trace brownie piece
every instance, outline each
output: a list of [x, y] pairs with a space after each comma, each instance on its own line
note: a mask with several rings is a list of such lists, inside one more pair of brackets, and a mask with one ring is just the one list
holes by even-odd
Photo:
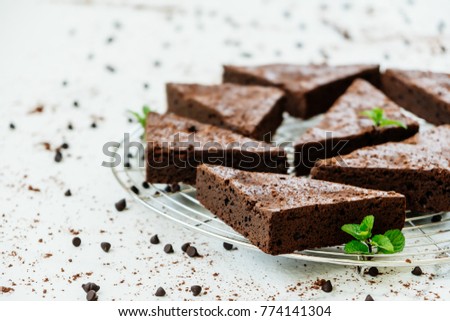
[[334, 158], [318, 161], [311, 172], [312, 178], [352, 185], [367, 188], [398, 192], [406, 196], [407, 208], [415, 213], [428, 213], [446, 211], [450, 211], [450, 129], [450, 125], [443, 125], [424, 133], [420, 133], [404, 142], [396, 143], [391, 143], [360, 149], [338, 159]]
[[429, 122], [437, 125], [450, 123], [450, 74], [442, 73], [436, 73], [428, 71], [388, 69], [381, 77], [382, 83], [382, 87], [386, 94], [393, 100], [400, 105]]
[[281, 148], [275, 147], [265, 142], [257, 141], [221, 128], [172, 114], [165, 114], [149, 113], [146, 126], [146, 139], [147, 143], [146, 160], [146, 178], [149, 183], [172, 183], [183, 182], [189, 184], [195, 184], [196, 168], [199, 164], [204, 163], [214, 164], [234, 167], [251, 171], [286, 173], [288, 165], [285, 151]]
[[[380, 91], [365, 80], [357, 79], [326, 113], [323, 119], [314, 127], [310, 128], [294, 143], [295, 151], [295, 163], [297, 175], [303, 175], [308, 174], [316, 161], [318, 160], [347, 154], [359, 148], [394, 141], [401, 141], [417, 133], [419, 128], [419, 123], [407, 115], [405, 111], [390, 100]], [[375, 126], [373, 120], [360, 114], [364, 111], [370, 110], [376, 107], [383, 108], [385, 118], [401, 121], [407, 125], [407, 129], [396, 126], [389, 126], [383, 127]]]
[[251, 85], [274, 86], [284, 90], [286, 94], [285, 110], [295, 117], [306, 118], [325, 112], [356, 78], [364, 78], [379, 87], [379, 65], [346, 65], [340, 66], [312, 65], [271, 64], [251, 67], [247, 67], [224, 65], [223, 82]]
[[259, 140], [269, 141], [282, 121], [283, 105], [284, 92], [276, 88], [257, 86], [244, 86], [233, 84], [211, 85], [185, 84], [180, 84], [168, 83], [166, 87], [168, 106], [168, 111], [186, 117], [202, 122], [229, 129], [243, 135]]
[[352, 239], [347, 234], [341, 231], [341, 226], [348, 223], [358, 223], [368, 214], [375, 215], [375, 224], [374, 233], [381, 233], [391, 229], [400, 229], [404, 226], [405, 212], [405, 197], [397, 193], [371, 190], [294, 176], [269, 173], [251, 173], [221, 166], [203, 165], [198, 167], [197, 182], [197, 199], [209, 210], [238, 232], [248, 238], [250, 242], [265, 252], [273, 255], [313, 248], [339, 245]]

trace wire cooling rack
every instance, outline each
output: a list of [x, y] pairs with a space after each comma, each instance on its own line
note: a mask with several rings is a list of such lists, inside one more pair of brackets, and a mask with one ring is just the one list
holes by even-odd
[[[122, 187], [129, 192], [132, 198], [155, 213], [159, 214], [187, 228], [233, 244], [259, 250], [240, 234], [235, 231], [206, 209], [196, 200], [194, 187], [181, 184], [178, 193], [166, 192], [166, 184], [149, 184], [148, 188], [141, 187], [145, 177], [144, 162], [136, 150], [125, 151], [123, 139], [115, 151], [124, 159], [126, 153], [130, 156], [129, 163], [123, 162], [118, 167], [112, 167], [113, 174]], [[343, 265], [363, 266], [388, 266], [392, 267], [441, 264], [450, 262], [450, 213], [437, 213], [414, 216], [408, 214], [403, 231], [406, 239], [406, 244], [403, 252], [394, 254], [358, 255], [344, 253], [343, 246], [330, 247], [311, 250], [306, 250], [280, 256], [307, 261], [320, 262]], [[287, 117], [274, 139], [278, 142], [290, 141], [293, 137], [297, 137], [307, 128], [315, 124], [320, 118], [300, 122], [294, 119]], [[141, 141], [142, 128], [135, 128], [130, 134], [130, 141]], [[131, 186], [136, 186], [139, 190], [139, 194], [132, 191]], [[292, 153], [292, 147], [288, 146], [286, 150]]]

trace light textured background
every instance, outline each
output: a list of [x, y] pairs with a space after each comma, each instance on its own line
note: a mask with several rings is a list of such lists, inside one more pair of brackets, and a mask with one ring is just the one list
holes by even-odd
[[[409, 268], [381, 269], [382, 275], [376, 278], [358, 276], [353, 268], [304, 262], [273, 257], [242, 248], [227, 253], [219, 240], [194, 233], [148, 211], [137, 204], [129, 202], [129, 210], [120, 213], [115, 211], [114, 203], [127, 195], [115, 181], [109, 169], [99, 166], [104, 159], [101, 146], [107, 141], [119, 139], [130, 127], [125, 110], [139, 108], [145, 103], [160, 111], [165, 109], [164, 83], [168, 81], [219, 82], [222, 63], [249, 64], [276, 62], [309, 63], [380, 63], [384, 66], [420, 68], [450, 72], [450, 1], [283, 1], [279, 0], [175, 1], [110, 1], [50, 0], [34, 1], [0, 0], [0, 286], [14, 287], [14, 292], [0, 295], [0, 300], [84, 300], [81, 284], [90, 281], [101, 284], [100, 300], [155, 300], [153, 293], [159, 285], [166, 289], [167, 296], [158, 300], [287, 300], [310, 299], [333, 300], [363, 300], [368, 293], [378, 300], [428, 300], [450, 299], [450, 266], [424, 267], [426, 275], [419, 277], [412, 276]], [[54, 153], [45, 150], [41, 142], [49, 142], [53, 148], [66, 141], [70, 146], [60, 164], [53, 161]], [[193, 259], [181, 254], [179, 247], [186, 241], [193, 241], [204, 257]], [[311, 287], [318, 278], [331, 279], [335, 289], [328, 294]], [[207, 288], [207, 294], [194, 298], [187, 290], [193, 283]], [[82, 243], [80, 248], [72, 247], [70, 229], [79, 230]], [[164, 243], [173, 243], [176, 253], [167, 256], [162, 250]], [[104, 253], [98, 244], [104, 240], [112, 243], [111, 253]], [[157, 232], [163, 244], [150, 246], [149, 237]], [[45, 106], [42, 113], [28, 114], [38, 105]], [[70, 188], [74, 196], [67, 198], [63, 193]], [[106, 70], [107, 64], [115, 68], [114, 74]], [[34, 192], [27, 189], [30, 185], [42, 191]], [[98, 123], [96, 129], [89, 127], [94, 120]], [[16, 126], [15, 131], [8, 128], [12, 121]], [[66, 130], [70, 121], [75, 130]]]

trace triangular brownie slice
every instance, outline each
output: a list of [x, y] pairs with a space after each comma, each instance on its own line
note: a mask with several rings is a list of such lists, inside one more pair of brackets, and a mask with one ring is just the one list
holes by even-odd
[[282, 107], [284, 92], [276, 88], [257, 86], [242, 86], [234, 84], [210, 85], [188, 84], [180, 84], [170, 83], [166, 85], [168, 105], [168, 111], [179, 115], [185, 117], [191, 118], [201, 122], [210, 124], [229, 129], [241, 134], [255, 139], [269, 141], [282, 121]]
[[234, 229], [248, 238], [250, 242], [265, 252], [271, 254], [281, 254], [306, 249], [338, 245], [350, 240], [349, 236], [341, 231], [341, 226], [350, 223], [358, 223], [367, 215], [375, 215], [374, 233], [383, 233], [387, 230], [403, 228], [405, 216], [405, 196], [392, 192], [387, 192], [364, 189], [351, 186], [286, 175], [263, 173], [251, 173], [219, 166], [202, 165], [198, 168], [197, 179], [197, 198], [204, 206]]
[[395, 191], [406, 196], [407, 202], [407, 208], [416, 213], [428, 213], [446, 211], [450, 211], [450, 125], [443, 125], [424, 133], [420, 133], [404, 142], [396, 143], [389, 143], [357, 150], [350, 154], [339, 158], [328, 159], [317, 162], [311, 173], [312, 178], [387, 191]]
[[389, 69], [382, 75], [382, 85], [383, 89], [391, 99], [403, 107], [429, 122], [437, 125], [450, 123], [450, 74], [444, 73], [436, 73], [428, 71]]
[[286, 93], [286, 103], [285, 110], [295, 117], [306, 118], [325, 112], [340, 95], [344, 92], [354, 79], [359, 78], [363, 78], [378, 86], [379, 84], [379, 65], [344, 65], [340, 66], [314, 65], [271, 64], [251, 67], [234, 66], [226, 65], [224, 67], [223, 81], [233, 83], [252, 85], [274, 86], [284, 90]]
[[[325, 114], [323, 119], [314, 127], [310, 128], [294, 143], [295, 149], [295, 162], [296, 170], [299, 175], [308, 174], [315, 161], [340, 155], [344, 155], [362, 147], [380, 144], [392, 141], [402, 141], [418, 132], [419, 124], [415, 120], [408, 116], [405, 111], [390, 100], [380, 91], [364, 80], [357, 78], [347, 90], [333, 105]], [[375, 108], [381, 108], [385, 118], [403, 122], [407, 129], [392, 125], [384, 127], [375, 126], [374, 121], [361, 113]]]
[[249, 138], [215, 126], [198, 122], [193, 120], [172, 114], [159, 114], [150, 112], [147, 119], [146, 130], [147, 149], [146, 154], [146, 173], [147, 181], [153, 183], [173, 183], [182, 182], [195, 185], [196, 167], [202, 163], [214, 164], [234, 167], [251, 171], [286, 173], [288, 165], [286, 155], [283, 149], [276, 147], [264, 142], [253, 140]]

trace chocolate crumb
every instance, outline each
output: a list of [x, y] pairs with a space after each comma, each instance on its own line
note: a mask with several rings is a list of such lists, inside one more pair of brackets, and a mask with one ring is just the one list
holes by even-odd
[[79, 105], [78, 101], [74, 101], [73, 104], [74, 107], [79, 107]]
[[73, 126], [70, 122], [67, 127], [69, 131], [70, 130], [73, 130]]
[[61, 152], [58, 150], [56, 150], [56, 153], [54, 159], [55, 162], [61, 162], [62, 158], [63, 157]]
[[97, 126], [97, 125], [94, 121], [91, 125], [91, 128], [96, 128]]
[[418, 266], [417, 266], [410, 272], [414, 275], [419, 276], [423, 274], [423, 273], [422, 269]]
[[72, 196], [70, 189], [69, 189], [63, 194], [67, 197], [68, 197]]
[[61, 146], [61, 148], [66, 149], [70, 148], [69, 147], [68, 143], [63, 143]]
[[93, 291], [98, 292], [100, 290], [100, 286], [97, 285], [97, 284], [90, 282], [87, 283], [82, 285], [83, 290], [87, 293], [92, 290]]
[[14, 130], [16, 128], [14, 123], [10, 123], [9, 126], [10, 129]]
[[72, 243], [75, 247], [79, 247], [81, 244], [81, 239], [79, 237], [75, 237], [72, 239]]
[[191, 286], [191, 291], [193, 294], [193, 296], [197, 296], [201, 293], [202, 289], [202, 287], [198, 285], [193, 285], [195, 286]]
[[166, 294], [165, 290], [161, 287], [159, 287], [156, 292], [155, 295], [156, 296], [161, 297], [166, 295]]
[[121, 212], [122, 211], [126, 208], [126, 201], [125, 199], [121, 199], [121, 200], [116, 203], [115, 202], [115, 207], [117, 211]]
[[98, 296], [96, 292], [92, 290], [88, 292], [86, 296], [86, 300], [89, 301], [96, 301], [98, 300]]
[[367, 295], [365, 299], [365, 301], [374, 301], [373, 297], [371, 295]]
[[127, 168], [131, 168], [131, 166], [130, 162], [126, 162], [125, 164], [124, 162], [124, 167]]
[[157, 234], [153, 235], [150, 239], [150, 243], [153, 244], [159, 244], [160, 242], [160, 241]]
[[174, 252], [173, 248], [171, 244], [166, 244], [164, 247], [164, 252], [168, 254], [172, 253]]
[[370, 269], [369, 267], [368, 273], [370, 276], [375, 277], [379, 274], [379, 272], [377, 267], [371, 267]]
[[323, 291], [328, 293], [332, 291], [333, 288], [330, 280], [325, 281], [322, 285], [321, 288]]
[[185, 252], [186, 252], [189, 247], [190, 247], [190, 243], [188, 242], [186, 243], [184, 243], [181, 247], [182, 251]]
[[107, 242], [102, 242], [101, 245], [102, 250], [105, 252], [109, 252], [110, 248], [111, 248], [111, 244]]

